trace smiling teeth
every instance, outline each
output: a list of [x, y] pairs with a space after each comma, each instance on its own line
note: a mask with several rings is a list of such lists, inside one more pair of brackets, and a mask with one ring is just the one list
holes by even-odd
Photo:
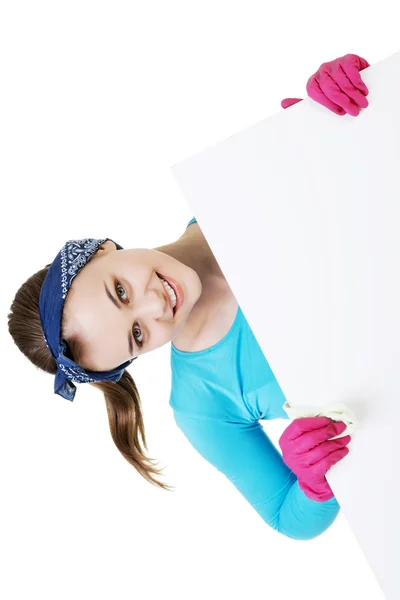
[[172, 302], [172, 306], [173, 308], [176, 306], [177, 300], [175, 293], [169, 284], [164, 280], [160, 277], [161, 280], [164, 286], [171, 298]]

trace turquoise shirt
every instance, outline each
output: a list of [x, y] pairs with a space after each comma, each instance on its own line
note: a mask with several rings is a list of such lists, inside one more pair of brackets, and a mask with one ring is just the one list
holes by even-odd
[[[299, 487], [296, 476], [284, 463], [281, 454], [268, 437], [258, 420], [289, 419], [282, 407], [286, 399], [239, 306], [232, 328], [218, 343], [207, 349], [195, 352], [182, 352], [171, 343], [172, 384], [169, 404], [172, 408], [176, 423], [193, 447], [218, 470], [225, 475], [270, 527], [292, 539], [305, 540], [317, 537], [333, 523], [340, 509], [336, 497], [324, 502], [317, 502], [308, 498]], [[187, 226], [197, 221], [193, 218]]]

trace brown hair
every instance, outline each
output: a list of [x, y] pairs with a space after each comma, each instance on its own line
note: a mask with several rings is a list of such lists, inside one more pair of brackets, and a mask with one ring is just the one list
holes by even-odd
[[[154, 460], [147, 457], [144, 452], [143, 447], [147, 451], [140, 396], [132, 376], [125, 370], [119, 382], [97, 382], [88, 384], [101, 390], [104, 395], [107, 411], [111, 435], [116, 446], [126, 460], [138, 471], [141, 476], [154, 485], [169, 491], [175, 489], [153, 478], [153, 474], [160, 475], [161, 470], [152, 465]], [[39, 300], [40, 290], [50, 265], [47, 266], [27, 279], [18, 290], [12, 303], [8, 317], [8, 329], [15, 343], [23, 354], [37, 367], [51, 374], [55, 374], [57, 369], [56, 362], [44, 340], [39, 313]], [[72, 336], [69, 340], [62, 336], [68, 344], [71, 357], [79, 365], [80, 351], [77, 341]]]

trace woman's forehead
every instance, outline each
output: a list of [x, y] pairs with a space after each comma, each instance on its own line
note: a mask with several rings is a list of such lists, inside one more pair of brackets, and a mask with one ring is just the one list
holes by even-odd
[[81, 284], [75, 290], [68, 294], [64, 308], [66, 328], [73, 330], [80, 339], [82, 344], [98, 343], [99, 339], [111, 339], [113, 332], [118, 331], [120, 318], [120, 313], [110, 300], [107, 294], [103, 278], [98, 277], [97, 280], [89, 281], [81, 281]]

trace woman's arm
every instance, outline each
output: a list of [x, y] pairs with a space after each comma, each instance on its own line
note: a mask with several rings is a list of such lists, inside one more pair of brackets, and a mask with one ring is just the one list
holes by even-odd
[[300, 540], [313, 539], [325, 531], [334, 521], [340, 509], [335, 497], [323, 503], [308, 499], [298, 485], [296, 476], [285, 464], [280, 453], [272, 443], [259, 423], [236, 423], [196, 418], [174, 410], [174, 417], [178, 426], [195, 449], [210, 463], [228, 478], [270, 527], [288, 537]]

